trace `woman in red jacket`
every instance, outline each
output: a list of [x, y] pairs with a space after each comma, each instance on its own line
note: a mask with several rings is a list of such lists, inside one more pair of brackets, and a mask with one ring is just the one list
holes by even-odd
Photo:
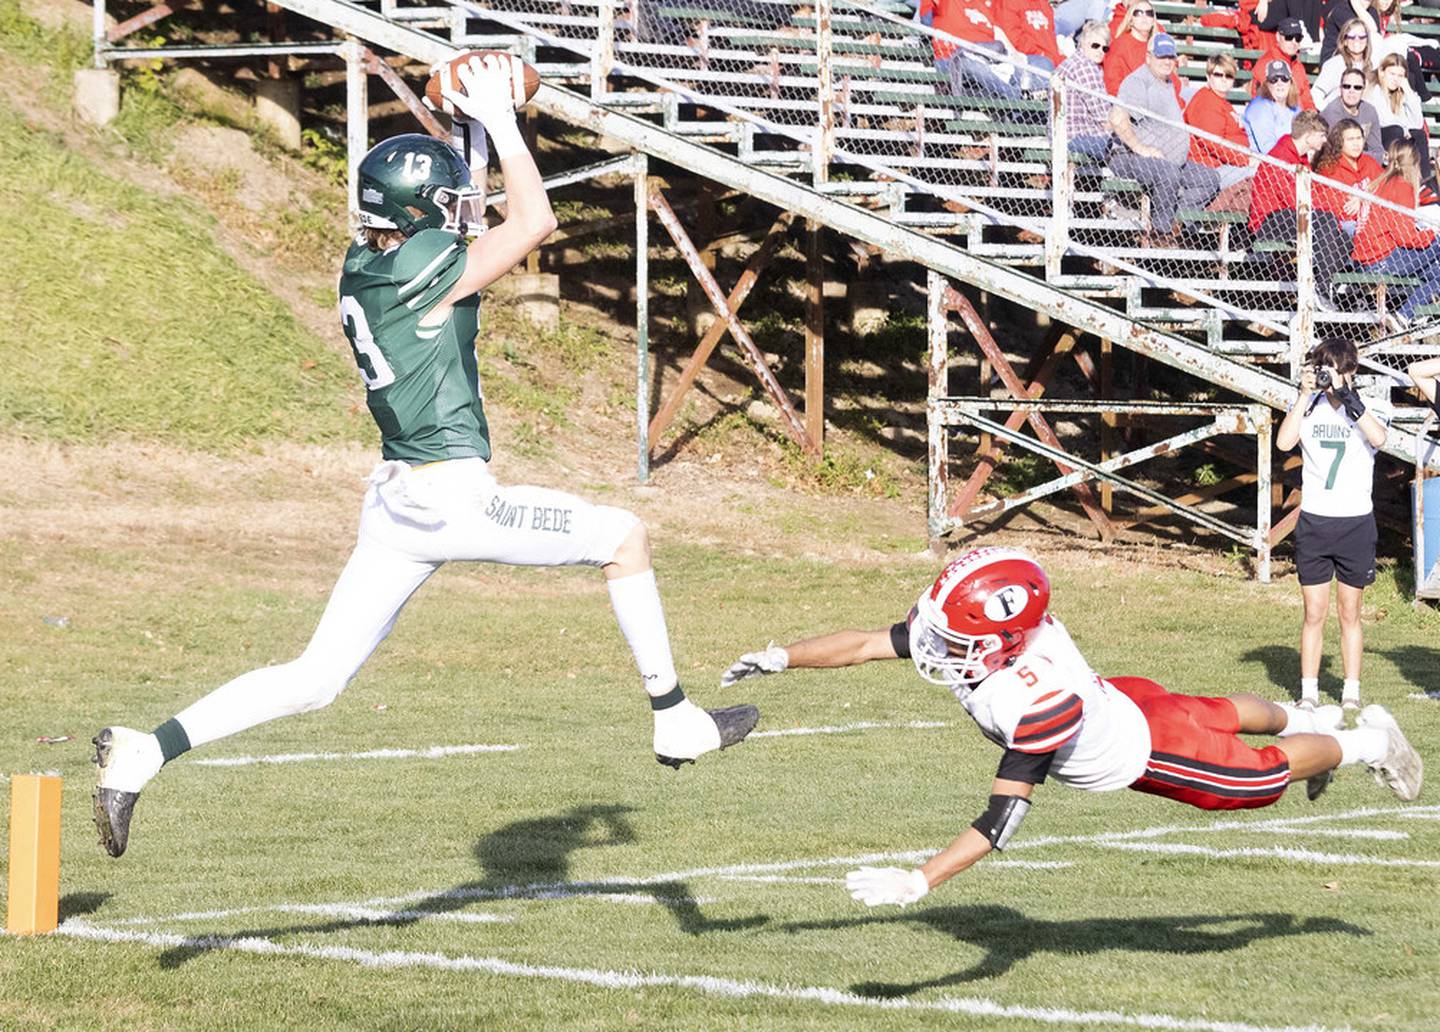
[[1113, 96], [1118, 95], [1120, 85], [1129, 74], [1144, 64], [1150, 39], [1158, 29], [1152, 0], [1126, 0], [1125, 11], [1118, 25], [1112, 27], [1112, 41], [1103, 63], [1106, 90]]
[[[1346, 118], [1338, 121], [1331, 127], [1325, 144], [1316, 158], [1313, 166], [1317, 176], [1314, 182], [1313, 203], [1316, 208], [1333, 213], [1346, 233], [1355, 234], [1362, 205], [1361, 193], [1367, 191], [1371, 182], [1380, 176], [1383, 170], [1379, 163], [1365, 153], [1365, 131], [1356, 120]], [[1345, 192], [1327, 184], [1326, 180], [1332, 180], [1352, 188], [1354, 192]]]
[[[1395, 330], [1407, 326], [1419, 307], [1429, 304], [1440, 295], [1440, 244], [1433, 229], [1419, 229], [1412, 214], [1369, 203], [1361, 214], [1354, 242], [1353, 257], [1369, 271], [1388, 274], [1420, 277], [1421, 281], [1396, 312], [1387, 317]], [[1408, 138], [1394, 141], [1388, 152], [1388, 168], [1372, 184], [1373, 196], [1403, 209], [1415, 209], [1420, 183], [1420, 161], [1416, 146]]]
[[1235, 81], [1238, 65], [1228, 54], [1215, 54], [1207, 60], [1206, 87], [1196, 92], [1185, 107], [1184, 120], [1186, 124], [1227, 140], [1233, 146], [1227, 147], [1197, 136], [1191, 136], [1189, 157], [1191, 161], [1214, 168], [1218, 173], [1222, 190], [1253, 175], [1254, 167], [1250, 161], [1247, 133], [1227, 95]]

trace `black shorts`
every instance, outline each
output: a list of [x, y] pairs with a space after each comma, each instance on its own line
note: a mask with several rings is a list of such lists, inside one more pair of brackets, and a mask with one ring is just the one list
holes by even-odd
[[1350, 517], [1327, 517], [1301, 511], [1295, 531], [1295, 551], [1298, 576], [1302, 586], [1328, 584], [1333, 577], [1350, 587], [1363, 588], [1375, 582], [1377, 531], [1373, 513]]

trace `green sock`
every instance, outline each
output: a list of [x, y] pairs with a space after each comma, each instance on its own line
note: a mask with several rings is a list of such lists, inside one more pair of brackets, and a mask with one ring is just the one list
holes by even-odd
[[171, 718], [158, 727], [152, 732], [159, 743], [162, 753], [164, 763], [168, 763], [174, 758], [190, 750], [191, 744], [187, 733], [182, 725], [176, 719]]

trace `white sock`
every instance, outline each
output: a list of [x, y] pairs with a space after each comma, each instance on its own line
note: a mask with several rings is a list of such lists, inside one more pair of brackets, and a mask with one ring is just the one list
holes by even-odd
[[1278, 736], [1283, 737], [1300, 733], [1312, 733], [1316, 731], [1314, 712], [1292, 707], [1289, 705], [1281, 707], [1287, 716], [1287, 722], [1284, 728], [1278, 732]]
[[1360, 694], [1360, 683], [1358, 678], [1345, 678], [1343, 682], [1342, 693], [1342, 698], [1354, 699], [1358, 699]]
[[1353, 729], [1327, 732], [1340, 744], [1342, 754], [1341, 765], [1361, 763], [1372, 766], [1379, 763], [1387, 753], [1389, 745], [1389, 735], [1384, 729], [1372, 727], [1358, 727]]
[[1302, 698], [1308, 698], [1313, 699], [1318, 698], [1318, 677], [1301, 677], [1301, 692]]
[[639, 573], [607, 580], [607, 585], [618, 624], [632, 651], [646, 691], [652, 698], [667, 694], [677, 686], [678, 679], [674, 666], [663, 609], [652, 568]]

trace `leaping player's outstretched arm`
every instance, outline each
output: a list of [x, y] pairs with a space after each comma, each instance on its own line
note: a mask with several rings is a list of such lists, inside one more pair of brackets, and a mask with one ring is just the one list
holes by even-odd
[[1440, 357], [1421, 360], [1407, 365], [1407, 372], [1411, 377], [1416, 389], [1425, 400], [1433, 405], [1437, 405], [1437, 414], [1440, 414], [1440, 393], [1437, 393], [1437, 379], [1440, 379]]
[[876, 660], [901, 658], [902, 653], [896, 642], [896, 633], [909, 634], [903, 621], [891, 627], [873, 630], [843, 630], [798, 641], [782, 647], [771, 643], [766, 649], [742, 655], [721, 677], [721, 685], [727, 687], [747, 677], [780, 672], [792, 668], [841, 668]]
[[[499, 161], [506, 192], [507, 216], [499, 225], [472, 240], [468, 246], [465, 271], [439, 307], [444, 308], [487, 287], [508, 272], [554, 231], [557, 223], [537, 167], [516, 122], [511, 81], [513, 74], [509, 58], [499, 54], [473, 58], [456, 71], [464, 91], [445, 89], [441, 91], [456, 109], [485, 127]], [[483, 168], [473, 172], [483, 177]]]

